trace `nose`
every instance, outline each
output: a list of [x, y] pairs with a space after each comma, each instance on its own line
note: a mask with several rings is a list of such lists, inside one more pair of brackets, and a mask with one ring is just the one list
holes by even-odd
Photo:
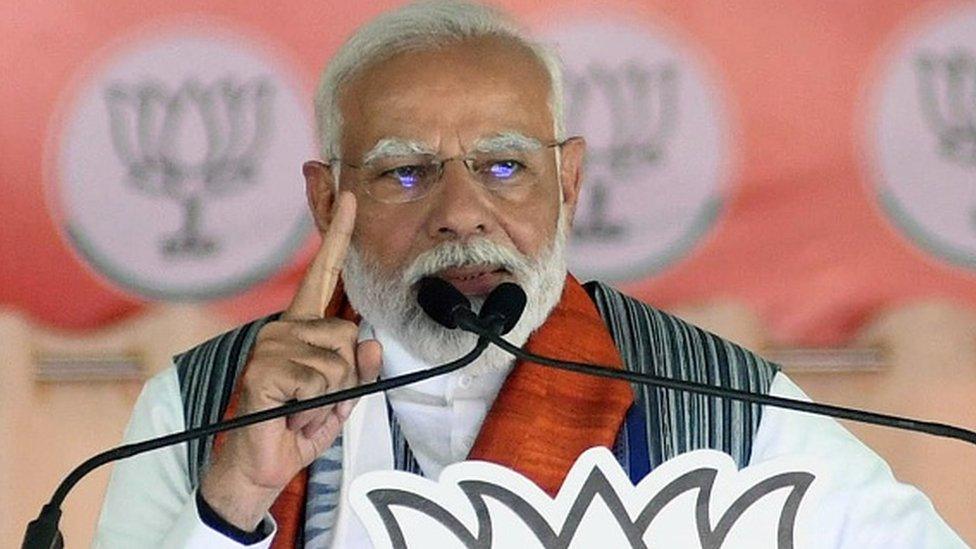
[[450, 162], [445, 165], [441, 180], [432, 194], [427, 197], [430, 209], [427, 221], [428, 235], [435, 241], [458, 240], [464, 241], [471, 238], [485, 236], [491, 233], [495, 227], [493, 208], [488, 191], [471, 178], [462, 162]]

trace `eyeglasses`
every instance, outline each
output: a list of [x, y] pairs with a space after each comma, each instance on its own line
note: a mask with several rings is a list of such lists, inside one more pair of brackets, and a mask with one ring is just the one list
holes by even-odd
[[385, 156], [361, 165], [350, 164], [334, 158], [329, 164], [336, 163], [358, 171], [355, 181], [371, 198], [383, 203], [405, 203], [420, 200], [427, 196], [443, 175], [445, 164], [458, 159], [463, 163], [472, 177], [486, 189], [509, 200], [517, 201], [527, 196], [530, 190], [542, 180], [546, 170], [549, 149], [561, 147], [579, 137], [571, 137], [565, 140], [551, 143], [528, 149], [504, 149], [473, 153], [441, 159], [432, 154], [417, 154]]

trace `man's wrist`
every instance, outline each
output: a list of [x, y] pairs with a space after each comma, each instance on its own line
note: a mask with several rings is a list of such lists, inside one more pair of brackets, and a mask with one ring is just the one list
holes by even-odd
[[196, 503], [199, 519], [208, 527], [218, 532], [234, 541], [243, 545], [252, 545], [261, 541], [273, 532], [274, 528], [269, 522], [262, 519], [254, 530], [246, 531], [227, 521], [209, 504], [203, 496], [199, 489], [196, 493]]
[[232, 471], [218, 471], [210, 470], [204, 477], [198, 490], [199, 495], [213, 512], [223, 521], [242, 531], [249, 532], [257, 529], [280, 491], [254, 486], [245, 480], [243, 476]]

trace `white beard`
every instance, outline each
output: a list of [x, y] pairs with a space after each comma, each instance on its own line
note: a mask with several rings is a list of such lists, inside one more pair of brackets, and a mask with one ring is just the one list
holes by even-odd
[[[506, 269], [527, 295], [526, 309], [516, 325], [505, 337], [508, 341], [520, 347], [525, 344], [532, 332], [542, 325], [560, 299], [567, 271], [565, 253], [568, 223], [561, 211], [552, 243], [544, 247], [536, 259], [529, 258], [512, 249], [481, 239], [463, 243], [451, 241], [442, 244], [418, 256], [402, 274], [385, 277], [379, 274], [379, 269], [354, 246], [350, 246], [343, 272], [345, 290], [352, 306], [371, 325], [394, 338], [414, 357], [431, 365], [439, 365], [463, 356], [475, 346], [478, 336], [459, 330], [448, 330], [428, 317], [417, 303], [415, 285], [420, 279], [448, 268], [483, 265], [498, 265]], [[507, 369], [513, 361], [511, 355], [492, 345], [467, 369], [473, 373]], [[475, 311], [480, 309], [483, 297], [471, 300]]]

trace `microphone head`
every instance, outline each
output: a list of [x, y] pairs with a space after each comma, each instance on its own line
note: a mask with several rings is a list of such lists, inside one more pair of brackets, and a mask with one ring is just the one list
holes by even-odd
[[499, 285], [490, 292], [480, 310], [478, 317], [487, 323], [499, 323], [501, 330], [499, 335], [507, 334], [515, 327], [525, 308], [527, 300], [526, 294], [516, 283], [506, 282]]
[[424, 277], [418, 284], [418, 292], [417, 299], [418, 303], [428, 316], [438, 323], [449, 329], [454, 329], [458, 327], [455, 316], [458, 308], [470, 310], [471, 306], [470, 301], [460, 291], [447, 281], [434, 277]]

